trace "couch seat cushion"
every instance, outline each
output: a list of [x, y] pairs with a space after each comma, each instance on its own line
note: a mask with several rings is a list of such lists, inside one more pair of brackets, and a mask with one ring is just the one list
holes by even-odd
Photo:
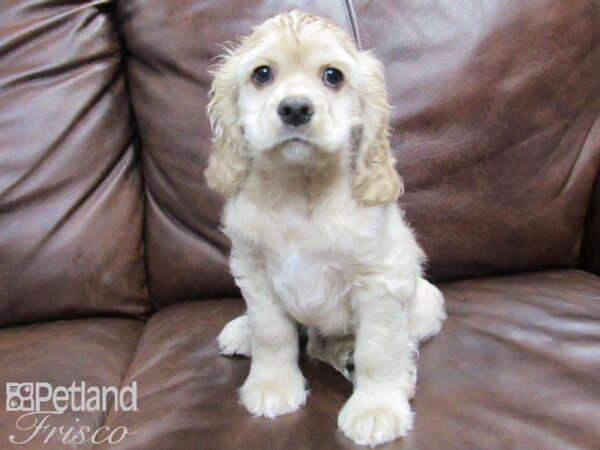
[[[600, 318], [600, 278], [580, 271], [555, 271], [449, 283], [441, 286], [448, 300], [449, 317], [441, 335], [423, 346], [420, 353], [418, 391], [413, 403], [416, 414], [415, 428], [410, 436], [381, 448], [418, 449], [514, 448], [593, 448], [600, 440]], [[251, 417], [238, 402], [237, 393], [250, 367], [246, 358], [229, 358], [218, 356], [215, 338], [224, 324], [244, 310], [240, 299], [189, 302], [168, 307], [152, 317], [145, 329], [123, 384], [138, 380], [140, 412], [134, 413], [110, 413], [105, 423], [110, 426], [125, 426], [138, 432], [112, 448], [145, 449], [262, 449], [357, 448], [336, 429], [336, 415], [352, 389], [346, 380], [331, 369], [320, 364], [301, 363], [311, 391], [307, 405], [301, 411], [272, 420]]]
[[[78, 412], [67, 409], [61, 414], [52, 414], [45, 423], [50, 427], [44, 432], [34, 433], [35, 429], [19, 430], [17, 421], [25, 412], [7, 411], [7, 394], [5, 390], [6, 383], [50, 383], [54, 389], [59, 386], [69, 387], [75, 382], [78, 387], [83, 381], [88, 386], [120, 387], [121, 381], [124, 377], [144, 325], [143, 321], [124, 319], [99, 318], [91, 319], [63, 321], [0, 329], [0, 388], [3, 392], [0, 407], [0, 448], [45, 449], [49, 450], [71, 448], [85, 449], [92, 448], [91, 442], [79, 445], [67, 440], [68, 445], [64, 444], [57, 430], [47, 443], [43, 443], [53, 427], [75, 428], [74, 435], [83, 427], [89, 427], [88, 437], [103, 424], [106, 415], [103, 411]], [[34, 422], [25, 417], [20, 424], [20, 428], [29, 428]], [[22, 445], [11, 444], [10, 435]], [[38, 424], [44, 415], [37, 415]], [[98, 433], [100, 439], [107, 437]]]

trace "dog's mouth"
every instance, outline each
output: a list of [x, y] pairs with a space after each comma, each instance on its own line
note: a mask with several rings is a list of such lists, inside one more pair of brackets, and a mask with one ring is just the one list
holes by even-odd
[[284, 158], [287, 162], [295, 164], [303, 164], [310, 160], [316, 147], [313, 141], [309, 138], [300, 134], [291, 134], [283, 137], [279, 140], [275, 148]]
[[291, 138], [283, 142], [303, 143], [307, 143], [308, 144], [310, 143], [309, 140], [308, 140], [304, 138], [294, 137], [295, 138]]
[[310, 145], [310, 146], [314, 145], [311, 139], [306, 136], [299, 134], [293, 134], [291, 135], [287, 135], [283, 137], [278, 141], [277, 146], [282, 148], [288, 144], [299, 144]]

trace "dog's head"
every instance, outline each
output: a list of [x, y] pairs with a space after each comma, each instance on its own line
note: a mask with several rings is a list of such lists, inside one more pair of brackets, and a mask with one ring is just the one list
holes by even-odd
[[352, 173], [355, 197], [364, 205], [373, 205], [395, 201], [401, 192], [402, 183], [394, 168], [394, 159], [389, 151], [388, 124], [390, 112], [381, 64], [367, 52], [359, 51], [349, 37], [331, 21], [310, 14], [295, 11], [268, 20], [226, 52], [212, 73], [214, 78], [208, 110], [214, 137], [214, 148], [205, 175], [209, 186], [227, 196], [235, 195], [255, 161], [275, 156], [286, 164], [309, 166], [321, 158], [337, 156]]

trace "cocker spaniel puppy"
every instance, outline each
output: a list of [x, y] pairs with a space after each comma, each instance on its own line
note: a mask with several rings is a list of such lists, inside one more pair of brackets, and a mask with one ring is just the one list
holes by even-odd
[[345, 435], [361, 444], [377, 445], [408, 433], [414, 420], [409, 401], [414, 394], [416, 377], [415, 354], [418, 342], [439, 332], [445, 314], [441, 292], [423, 278], [422, 265], [424, 256], [395, 201], [403, 190], [389, 149], [388, 128], [390, 109], [386, 95], [382, 66], [370, 53], [358, 50], [350, 38], [329, 20], [295, 11], [266, 21], [228, 50], [215, 69], [208, 112], [214, 135], [214, 146], [205, 175], [209, 186], [227, 197], [222, 225], [232, 244], [230, 268], [247, 304], [247, 313], [226, 325], [218, 339], [222, 353], [252, 355], [250, 374], [240, 390], [241, 401], [250, 413], [271, 418], [294, 411], [306, 403], [306, 384], [298, 365], [298, 323], [309, 328], [309, 352], [335, 361], [337, 352], [348, 354], [345, 336], [353, 336], [354, 392], [339, 414], [338, 425]]

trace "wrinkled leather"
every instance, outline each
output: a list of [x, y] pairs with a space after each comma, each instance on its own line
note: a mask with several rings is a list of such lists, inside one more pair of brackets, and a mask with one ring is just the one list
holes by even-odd
[[600, 2], [588, 0], [552, 0], [532, 1], [510, 0], [411, 2], [412, 1], [355, 1], [362, 46], [373, 49], [384, 61], [393, 110], [392, 144], [407, 191], [400, 200], [430, 261], [429, 272], [438, 280], [558, 267], [577, 267], [589, 197], [600, 163]]
[[[88, 386], [119, 386], [125, 374], [144, 325], [143, 321], [124, 319], [97, 318], [65, 321], [0, 329], [0, 431], [0, 448], [18, 448], [36, 450], [42, 449], [91, 448], [91, 444], [64, 446], [59, 438], [51, 438], [47, 444], [43, 444], [43, 432], [29, 442], [19, 445], [9, 444], [9, 435], [14, 435], [19, 443], [24, 441], [33, 433], [28, 431], [19, 431], [16, 427], [16, 421], [24, 412], [7, 412], [5, 405], [5, 382], [41, 382], [50, 383], [53, 387], [62, 386], [69, 387], [74, 381], [78, 385], [83, 381]], [[53, 415], [47, 423], [51, 426], [78, 427], [88, 426], [94, 431], [103, 424], [105, 417], [104, 412], [75, 412], [68, 409], [62, 414]], [[29, 426], [29, 422], [25, 420], [23, 427]]]
[[[440, 336], [421, 347], [417, 393], [413, 404], [416, 415], [415, 429], [408, 437], [381, 448], [397, 449], [534, 448], [594, 448], [600, 440], [600, 392], [597, 387], [600, 382], [600, 278], [584, 272], [562, 271], [447, 283], [441, 286], [448, 301], [449, 317]], [[350, 383], [331, 368], [303, 360], [302, 368], [310, 390], [307, 404], [301, 411], [272, 420], [250, 416], [238, 402], [237, 391], [249, 371], [249, 359], [217, 356], [216, 336], [224, 325], [244, 309], [241, 300], [219, 300], [182, 303], [166, 308], [152, 317], [144, 331], [124, 383], [139, 382], [139, 413], [110, 413], [106, 421], [109, 426], [123, 425], [138, 432], [113, 449], [288, 449], [319, 448], [336, 449], [357, 448], [336, 429], [336, 415], [351, 391]]]
[[0, 3], [0, 326], [41, 320], [111, 314], [139, 316], [150, 311], [145, 280], [142, 237], [143, 206], [141, 176], [134, 139], [135, 133], [130, 111], [118, 37], [109, 4], [104, 1], [63, 2], [19, 0]]

